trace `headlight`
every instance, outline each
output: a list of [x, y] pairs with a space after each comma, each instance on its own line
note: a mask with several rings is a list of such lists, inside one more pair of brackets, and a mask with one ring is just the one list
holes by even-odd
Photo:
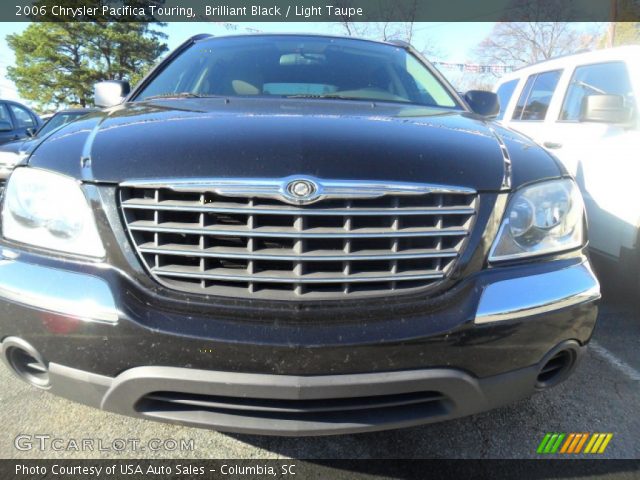
[[583, 223], [584, 208], [581, 194], [573, 180], [566, 179], [544, 182], [525, 187], [515, 193], [509, 203], [496, 239], [491, 250], [489, 261], [505, 260], [540, 255], [578, 248], [584, 244], [584, 227]]
[[4, 237], [11, 240], [48, 249], [95, 257], [103, 257], [105, 253], [90, 207], [78, 181], [67, 176], [32, 168], [18, 168], [13, 172], [6, 187], [2, 212], [2, 232]]

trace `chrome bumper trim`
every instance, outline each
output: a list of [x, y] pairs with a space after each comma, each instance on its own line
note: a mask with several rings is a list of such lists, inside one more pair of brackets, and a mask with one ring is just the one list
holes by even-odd
[[113, 324], [118, 323], [119, 315], [111, 290], [105, 281], [92, 275], [82, 274], [36, 265], [9, 259], [1, 259], [0, 264], [0, 297], [17, 303], [50, 312], [70, 316], [89, 321]]
[[547, 313], [563, 308], [599, 299], [601, 295], [599, 282], [593, 273], [588, 262], [553, 272], [500, 281], [489, 285], [482, 292], [474, 323], [481, 324], [516, 319], [528, 316]]

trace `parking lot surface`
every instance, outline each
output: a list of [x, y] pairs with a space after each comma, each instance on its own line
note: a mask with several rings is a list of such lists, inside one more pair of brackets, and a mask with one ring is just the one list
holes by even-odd
[[[637, 306], [622, 294], [605, 296], [600, 309], [599, 322], [587, 355], [572, 377], [559, 386], [512, 405], [478, 415], [447, 422], [400, 430], [334, 437], [298, 438], [266, 437], [231, 434], [146, 421], [107, 413], [70, 402], [33, 388], [13, 377], [3, 364], [0, 368], [0, 422], [3, 426], [0, 444], [0, 458], [305, 458], [309, 459], [350, 458], [536, 458], [536, 447], [547, 432], [612, 432], [613, 438], [601, 458], [640, 458], [640, 415], [640, 352], [637, 345], [640, 334], [640, 314]], [[32, 449], [19, 450], [14, 446], [17, 435], [44, 435], [62, 440], [64, 451], [41, 450], [35, 440]], [[84, 438], [93, 441], [94, 450], [77, 451], [70, 440], [80, 443]], [[122, 451], [114, 450], [115, 439], [126, 439], [127, 447]]]

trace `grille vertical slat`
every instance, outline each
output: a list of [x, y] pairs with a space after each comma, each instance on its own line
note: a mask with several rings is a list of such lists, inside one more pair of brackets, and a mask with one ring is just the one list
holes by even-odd
[[[153, 220], [155, 225], [158, 226], [160, 222], [160, 218], [161, 210], [155, 210], [153, 213]], [[158, 205], [160, 202], [160, 190], [154, 190], [154, 200]], [[159, 254], [155, 254], [153, 257], [155, 268], [159, 268], [160, 266], [159, 258]], [[157, 248], [160, 244], [159, 239], [159, 233], [154, 231], [154, 243]]]
[[[205, 273], [206, 269], [206, 256], [201, 256], [199, 263], [200, 271]], [[201, 251], [205, 250], [205, 238], [204, 234], [199, 236], [198, 246]], [[199, 215], [199, 224], [202, 229], [205, 225], [205, 213], [201, 212]], [[202, 193], [199, 200], [201, 204], [205, 204], [205, 197], [204, 193]], [[206, 289], [206, 280], [203, 278], [200, 283], [202, 289]]]
[[[343, 263], [343, 272], [345, 276], [350, 275], [351, 271], [351, 261], [349, 255], [351, 252], [351, 241], [348, 237], [344, 239], [344, 244], [343, 248], [345, 255]], [[344, 217], [344, 230], [347, 232], [351, 231], [352, 228], [353, 218], [350, 214]], [[349, 294], [351, 290], [350, 283], [347, 282], [342, 285], [342, 287], [344, 294]], [[352, 201], [348, 200], [345, 202], [345, 206], [348, 211], [352, 209]]]
[[467, 191], [387, 195], [369, 198], [332, 198], [304, 206], [295, 206], [275, 199], [256, 196], [229, 197], [206, 191], [175, 191], [170, 188], [127, 186], [120, 188], [120, 200], [126, 224], [139, 255], [152, 276], [165, 285], [178, 290], [207, 294], [238, 296], [276, 295], [285, 298], [335, 298], [432, 287], [447, 277], [461, 253], [474, 221], [478, 205], [478, 195]]
[[[247, 262], [247, 271], [249, 276], [252, 277], [255, 271], [254, 266], [254, 261], [253, 257], [248, 257]], [[254, 240], [251, 236], [247, 241], [247, 250], [249, 254], [253, 253], [255, 247]], [[254, 216], [250, 214], [247, 219], [247, 224], [249, 229], [251, 230], [255, 227], [254, 222]], [[249, 293], [255, 293], [255, 282], [249, 281], [247, 286]], [[253, 207], [254, 202], [253, 199], [249, 199], [248, 204], [250, 208]]]
[[[303, 238], [299, 238], [295, 240], [294, 251], [296, 252], [296, 256], [297, 260], [294, 261], [294, 272], [297, 277], [301, 277], [304, 273], [304, 267], [303, 262], [299, 260], [300, 255], [305, 251], [305, 247]], [[302, 232], [304, 229], [304, 217], [300, 215], [296, 215], [294, 222], [294, 226], [297, 231]], [[297, 283], [294, 290], [295, 294], [299, 296], [303, 294], [304, 288], [302, 283]]]
[[[438, 215], [437, 218], [436, 228], [442, 229], [443, 225], [443, 215]], [[443, 209], [443, 195], [438, 193], [437, 198], [438, 208]], [[437, 251], [442, 251], [442, 238], [438, 238], [435, 247]], [[440, 269], [442, 265], [442, 258], [437, 256], [437, 260], [436, 269]]]
[[[395, 231], [399, 230], [400, 221], [400, 217], [396, 215], [392, 217], [392, 224], [391, 228]], [[398, 254], [399, 243], [398, 238], [394, 237], [392, 240], [391, 250], [394, 254]], [[398, 271], [398, 261], [394, 258], [391, 262], [391, 275], [397, 275]], [[399, 206], [399, 198], [394, 196], [392, 204], [394, 210], [397, 210]], [[391, 290], [395, 290], [397, 287], [397, 282], [393, 281], [391, 284]]]

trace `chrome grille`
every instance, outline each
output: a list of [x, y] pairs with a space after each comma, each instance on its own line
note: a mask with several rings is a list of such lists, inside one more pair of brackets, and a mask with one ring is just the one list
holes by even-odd
[[193, 184], [130, 184], [120, 187], [120, 200], [126, 224], [137, 252], [152, 276], [161, 283], [173, 289], [204, 294], [257, 297], [331, 298], [401, 291], [431, 286], [446, 278], [461, 253], [475, 217], [478, 197], [472, 190], [445, 188], [416, 188], [416, 184], [408, 184], [404, 190], [396, 185], [376, 192], [364, 193], [357, 199], [357, 182], [345, 199], [343, 184], [341, 194], [325, 195], [310, 205], [294, 205], [274, 193], [251, 195], [251, 187], [226, 189]]

